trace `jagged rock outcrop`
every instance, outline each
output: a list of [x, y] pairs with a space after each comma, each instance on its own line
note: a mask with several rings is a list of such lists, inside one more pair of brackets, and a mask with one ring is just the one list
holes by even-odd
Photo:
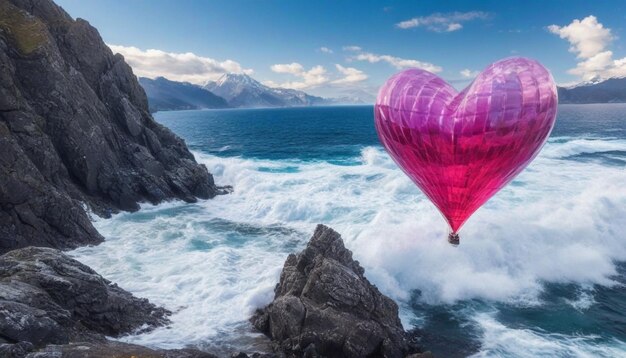
[[205, 166], [197, 164], [183, 141], [169, 130], [155, 122], [149, 113], [146, 95], [121, 55], [112, 53], [102, 40], [96, 29], [83, 19], [74, 20], [62, 9], [49, 0], [0, 0], [0, 252], [29, 245], [46, 246], [64, 249], [101, 242], [102, 238], [92, 225], [83, 205], [102, 217], [119, 210], [136, 210], [141, 201], [156, 203], [176, 197], [191, 202], [199, 198], [210, 198], [219, 192]]
[[295, 357], [403, 357], [419, 350], [409, 342], [398, 315], [398, 305], [382, 293], [364, 277], [364, 270], [357, 261], [353, 260], [351, 251], [346, 249], [339, 234], [326, 226], [318, 225], [305, 250], [296, 255], [292, 254], [287, 258], [271, 304], [257, 312], [251, 320], [255, 327], [266, 334], [274, 341], [276, 350]]
[[[140, 330], [148, 330], [170, 322], [167, 318], [170, 312], [162, 308], [157, 307], [146, 300], [138, 298], [102, 277], [93, 270], [55, 249], [39, 247], [30, 247], [15, 250], [0, 256], [0, 341], [9, 344], [31, 344], [35, 349], [51, 344], [66, 344], [77, 341], [96, 342], [106, 342], [105, 336], [117, 336]], [[4, 349], [18, 349], [20, 346], [5, 346]]]

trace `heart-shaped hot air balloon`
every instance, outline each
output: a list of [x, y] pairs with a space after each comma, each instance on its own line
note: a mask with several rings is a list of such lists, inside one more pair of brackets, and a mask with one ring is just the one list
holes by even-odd
[[449, 237], [451, 243], [458, 244], [458, 230], [476, 210], [524, 169], [533, 159], [546, 141], [554, 125], [557, 108], [556, 86], [549, 71], [536, 61], [524, 58], [509, 58], [491, 64], [465, 89], [460, 93], [438, 76], [420, 69], [409, 69], [392, 76], [379, 91], [375, 107], [375, 123], [381, 142], [394, 160], [434, 204], [446, 219], [452, 231]]

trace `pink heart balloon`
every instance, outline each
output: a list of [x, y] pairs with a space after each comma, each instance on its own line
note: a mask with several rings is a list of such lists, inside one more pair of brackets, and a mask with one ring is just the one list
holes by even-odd
[[450, 85], [436, 75], [420, 69], [409, 69], [392, 76], [379, 91], [375, 107], [375, 123], [381, 142], [393, 159], [444, 215], [454, 235], [476, 210], [517, 175], [532, 161], [546, 141], [554, 125], [557, 108], [556, 86], [548, 70], [536, 61], [524, 58], [509, 58], [491, 64], [466, 88], [459, 93]]

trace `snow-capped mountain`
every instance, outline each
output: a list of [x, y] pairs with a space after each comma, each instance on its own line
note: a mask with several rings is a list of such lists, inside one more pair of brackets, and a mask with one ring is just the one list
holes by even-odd
[[347, 89], [342, 91], [338, 92], [336, 97], [330, 98], [328, 100], [336, 104], [374, 104], [376, 100], [376, 96], [365, 90], [359, 89]]
[[365, 91], [356, 89], [339, 92], [337, 98], [326, 98], [310, 95], [303, 91], [283, 88], [273, 88], [265, 85], [245, 74], [236, 74], [231, 73], [222, 75], [217, 81], [210, 81], [201, 86], [183, 82], [171, 81], [165, 78], [161, 77], [155, 79], [139, 78], [140, 83], [146, 92], [151, 111], [211, 108], [224, 108], [228, 107], [241, 108], [270, 107], [289, 107], [346, 104], [371, 104], [376, 100], [374, 96]]
[[572, 88], [582, 87], [590, 85], [594, 85], [602, 82], [606, 80], [601, 77], [596, 75], [597, 76], [595, 76], [588, 80], [577, 83], [566, 85], [560, 86], [560, 87], [568, 89], [574, 89]]
[[572, 87], [558, 87], [559, 103], [622, 103], [626, 102], [626, 78], [611, 78], [605, 80], [595, 79], [581, 83]]
[[138, 79], [140, 84], [144, 89], [148, 99], [150, 111], [154, 112], [158, 111], [167, 110], [202, 109], [213, 108], [225, 108], [229, 106], [226, 100], [210, 92], [190, 83], [171, 81], [163, 77], [158, 77], [154, 79], [139, 77]]
[[272, 88], [262, 84], [246, 74], [241, 74], [229, 73], [223, 75], [216, 81], [208, 81], [202, 88], [226, 99], [231, 107], [282, 107], [319, 105], [329, 103], [325, 98], [310, 95], [302, 91], [280, 88]]

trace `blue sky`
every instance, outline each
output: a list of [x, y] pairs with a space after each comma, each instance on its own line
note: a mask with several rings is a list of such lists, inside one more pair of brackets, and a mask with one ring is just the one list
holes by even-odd
[[476, 73], [493, 61], [510, 56], [524, 56], [537, 59], [552, 71], [557, 83], [570, 84], [597, 77], [626, 76], [626, 48], [625, 43], [626, 1], [304, 1], [248, 1], [76, 0], [56, 0], [73, 17], [85, 18], [99, 30], [106, 43], [125, 56], [137, 74], [151, 77], [162, 75], [171, 79], [198, 83], [217, 78], [223, 72], [246, 72], [268, 85], [291, 87], [322, 95], [336, 95], [364, 90], [373, 93], [392, 74], [406, 67], [421, 67], [435, 72], [458, 87], [464, 87]]

